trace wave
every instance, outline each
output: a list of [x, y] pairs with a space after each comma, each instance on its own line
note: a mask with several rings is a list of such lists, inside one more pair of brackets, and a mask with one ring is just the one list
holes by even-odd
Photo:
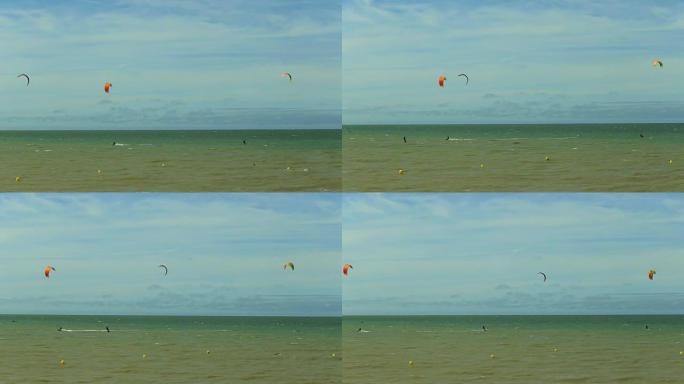
[[107, 330], [93, 329], [78, 329], [74, 330], [68, 329], [61, 329], [61, 332], [108, 332]]

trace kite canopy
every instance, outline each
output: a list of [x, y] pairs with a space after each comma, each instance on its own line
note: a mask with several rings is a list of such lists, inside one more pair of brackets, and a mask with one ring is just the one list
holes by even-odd
[[107, 93], [109, 93], [110, 89], [112, 86], [112, 85], [109, 81], [105, 82], [104, 87], [104, 91]]
[[545, 283], [547, 279], [547, 275], [546, 274], [542, 272], [539, 272], [537, 273], [543, 276], [543, 280]]
[[17, 78], [21, 77], [25, 77], [27, 81], [26, 86], [28, 86], [30, 82], [30, 78], [29, 77], [26, 73], [23, 73], [19, 75], [18, 74]]
[[468, 76], [466, 74], [462, 73], [457, 76], [462, 76], [466, 78], [466, 85], [468, 84], [469, 80]]
[[280, 75], [283, 77], [285, 77], [289, 78], [289, 81], [292, 81], [292, 75], [288, 72], [284, 72]]
[[446, 76], [442, 74], [438, 78], [438, 83], [440, 87], [444, 87], [445, 83], [446, 79], [447, 80]]
[[342, 271], [345, 276], [347, 276], [350, 269], [353, 269], [353, 266], [351, 264], [345, 263], [343, 266]]
[[47, 265], [44, 270], [44, 274], [46, 278], [47, 278], [51, 277], [49, 276], [52, 271], [55, 271], [55, 268], [50, 265]]
[[283, 266], [283, 267], [285, 271], [288, 267], [291, 268], [292, 271], [294, 271], [294, 263], [290, 261], [286, 263]]
[[651, 270], [648, 272], [648, 276], [649, 280], [653, 280], [654, 276], [656, 273], [656, 271], [655, 270]]
[[662, 61], [658, 59], [654, 59], [652, 62], [652, 66], [657, 67], [663, 67], [663, 63]]
[[164, 271], [164, 275], [165, 277], [168, 273], [168, 269], [167, 266], [166, 266], [162, 264], [157, 267], [159, 267], [163, 269]]

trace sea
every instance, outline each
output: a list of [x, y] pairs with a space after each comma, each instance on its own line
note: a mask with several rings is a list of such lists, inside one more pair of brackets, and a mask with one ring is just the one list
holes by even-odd
[[64, 131], [0, 131], [0, 192], [41, 192], [45, 191], [62, 192], [249, 192], [295, 191], [316, 192], [341, 190], [341, 131], [329, 129], [325, 130], [225, 130], [209, 131], [187, 130], [162, 131], [156, 130], [125, 131], [78, 130]]
[[378, 316], [344, 316], [342, 332], [344, 356], [343, 362], [345, 383], [365, 384], [378, 383], [423, 383], [427, 384], [470, 383], [681, 383], [684, 376], [684, 316]]
[[76, 316], [0, 315], [0, 383], [263, 383], [342, 383], [341, 321], [338, 317], [199, 317], [151, 316]]
[[350, 125], [343, 126], [343, 190], [352, 192], [377, 191], [392, 192], [415, 191], [440, 192], [559, 192], [654, 192], [683, 192], [684, 186], [684, 124], [574, 124], [570, 125]]

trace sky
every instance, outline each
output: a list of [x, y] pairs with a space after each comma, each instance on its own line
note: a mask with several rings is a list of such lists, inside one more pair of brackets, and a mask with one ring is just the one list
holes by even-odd
[[[343, 44], [343, 124], [494, 123], [595, 123], [618, 122], [684, 122], [684, 4], [680, 1], [658, 1], [612, 0], [597, 2], [588, 0], [558, 1], [396, 0], [342, 0]], [[436, 80], [441, 73], [448, 78], [444, 89], [439, 88]], [[655, 57], [663, 60], [664, 68], [655, 68], [650, 65]], [[458, 75], [465, 72], [471, 81], [466, 87], [464, 78]]]
[[[192, 1], [166, 0], [58, 1], [12, 1], [0, 3], [0, 129], [174, 129], [339, 128], [341, 119], [341, 18], [339, 2], [311, 0], [202, 0]], [[16, 75], [27, 72], [31, 78], [30, 87]], [[107, 80], [112, 83], [111, 93], [106, 96], [102, 87]], [[280, 75], [288, 71], [295, 77], [292, 83]]]
[[[404, 193], [400, 194], [351, 194], [343, 196], [343, 262], [352, 264], [354, 269], [343, 281], [343, 315], [471, 315], [654, 314], [682, 313], [684, 306], [684, 197], [680, 194], [557, 194], [494, 194], [447, 194]], [[650, 269], [656, 269], [654, 280], [649, 282], [647, 275]], [[546, 284], [539, 272], [547, 273]]]
[[[0, 314], [228, 315], [281, 316], [339, 316], [341, 311], [340, 250], [341, 200], [339, 194], [210, 194], [103, 193], [89, 194], [20, 194], [0, 195]], [[43, 268], [50, 263], [56, 269], [47, 280], [43, 275]], [[283, 263], [294, 261], [295, 271], [283, 271]], [[168, 275], [164, 276], [160, 263], [168, 266]]]

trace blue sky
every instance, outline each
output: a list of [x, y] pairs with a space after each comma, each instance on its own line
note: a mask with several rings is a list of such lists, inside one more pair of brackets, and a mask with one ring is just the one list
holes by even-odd
[[[419, 194], [350, 194], [343, 197], [343, 260], [355, 266], [349, 277], [343, 279], [343, 314], [348, 315], [373, 314], [646, 314], [681, 313], [684, 306], [684, 196], [677, 194]], [[657, 269], [655, 279], [649, 282], [647, 274], [650, 269]], [[547, 273], [547, 283], [542, 282], [540, 271]]]
[[[587, 122], [682, 122], [684, 118], [684, 3], [677, 1], [540, 1], [411, 1], [343, 0], [343, 120], [344, 124], [385, 123], [564, 123]], [[435, 80], [443, 72], [447, 77], [447, 86], [441, 90]], [[654, 58], [662, 59], [665, 67], [657, 70], [650, 65]], [[463, 72], [469, 75], [470, 83], [465, 87], [463, 77], [456, 76]]]
[[[339, 316], [341, 310], [340, 253], [340, 195], [336, 194], [97, 194], [5, 194], [0, 197], [0, 305], [1, 313], [53, 314], [279, 315], [314, 315]], [[49, 279], [45, 279], [41, 272], [48, 263], [57, 269]], [[284, 271], [282, 266], [287, 260], [295, 263], [295, 271]], [[158, 264], [168, 265], [168, 275], [164, 276]]]
[[[169, 129], [278, 128], [338, 128], [341, 120], [341, 19], [339, 2], [310, 0], [226, 0], [179, 1], [175, 0], [127, 0], [97, 1], [3, 1], [0, 8], [0, 113], [3, 117], [0, 129], [128, 129], [164, 128]], [[31, 76], [31, 85], [27, 88], [23, 80], [15, 77], [24, 71]], [[291, 72], [295, 78], [292, 84], [280, 76], [283, 71]], [[102, 90], [105, 80], [114, 84], [108, 96]]]

